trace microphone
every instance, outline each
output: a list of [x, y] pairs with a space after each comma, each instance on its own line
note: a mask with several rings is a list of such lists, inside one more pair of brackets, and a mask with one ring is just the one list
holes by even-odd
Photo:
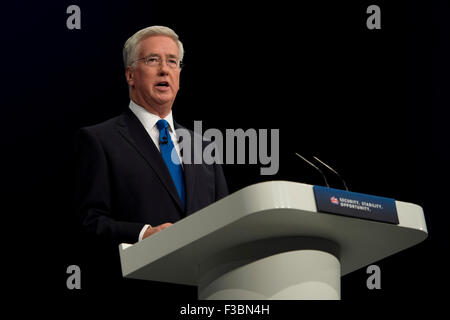
[[335, 174], [335, 175], [339, 177], [339, 178], [342, 182], [346, 190], [348, 191], [347, 185], [346, 185], [345, 181], [339, 173], [330, 166], [326, 164], [326, 163], [322, 161], [318, 158], [314, 156], [313, 157], [313, 158], [324, 166]]
[[163, 136], [160, 140], [160, 144], [167, 144], [168, 143], [168, 139], [167, 136]]
[[320, 173], [324, 179], [325, 183], [328, 188], [330, 187], [327, 181], [326, 177], [322, 171], [323, 170], [321, 170], [315, 165], [302, 156], [296, 152], [295, 153], [295, 154], [308, 164], [313, 167], [318, 171], [320, 172]]

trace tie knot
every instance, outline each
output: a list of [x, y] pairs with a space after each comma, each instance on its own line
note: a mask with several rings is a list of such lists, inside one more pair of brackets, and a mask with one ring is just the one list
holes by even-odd
[[166, 120], [162, 119], [158, 121], [157, 121], [156, 125], [159, 131], [164, 130], [162, 129], [168, 128], [168, 122]]

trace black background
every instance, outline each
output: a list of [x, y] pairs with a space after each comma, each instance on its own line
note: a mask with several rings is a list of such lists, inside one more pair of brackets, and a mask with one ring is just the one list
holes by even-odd
[[[122, 44], [137, 30], [152, 25], [167, 25], [177, 32], [185, 48], [185, 64], [181, 77], [181, 88], [174, 106], [174, 117], [180, 123], [193, 129], [193, 120], [202, 120], [204, 128], [280, 129], [280, 170], [276, 176], [260, 176], [258, 165], [228, 165], [224, 167], [231, 193], [256, 182], [268, 180], [288, 180], [322, 185], [321, 177], [293, 155], [295, 150], [307, 156], [316, 155], [339, 170], [352, 190], [419, 204], [424, 208], [429, 234], [427, 241], [380, 262], [382, 290], [367, 290], [365, 268], [342, 278], [342, 301], [319, 315], [340, 311], [347, 313], [354, 306], [362, 307], [366, 315], [392, 307], [395, 311], [436, 308], [446, 297], [438, 291], [449, 287], [447, 264], [443, 261], [448, 251], [448, 187], [449, 133], [446, 115], [449, 79], [449, 6], [446, 2], [374, 1], [257, 2], [227, 2], [99, 1], [61, 1], [53, 3], [21, 1], [4, 7], [2, 22], [2, 99], [3, 225], [8, 287], [15, 302], [32, 301], [49, 311], [61, 302], [87, 311], [91, 302], [100, 310], [127, 308], [109, 305], [89, 290], [89, 276], [72, 208], [74, 134], [78, 128], [100, 122], [119, 114], [127, 107], [129, 99], [122, 61]], [[137, 292], [117, 294], [149, 297], [146, 308], [174, 319], [179, 305], [196, 299], [196, 288], [154, 283], [136, 284]], [[73, 263], [82, 267], [82, 290], [68, 290], [66, 286], [66, 268]], [[366, 9], [372, 3], [381, 7], [382, 30], [368, 30]], [[68, 30], [66, 7], [76, 3], [81, 9], [81, 30]], [[312, 311], [318, 304], [277, 302], [273, 312], [294, 311], [301, 307]], [[334, 186], [339, 187], [339, 181], [329, 177]]]

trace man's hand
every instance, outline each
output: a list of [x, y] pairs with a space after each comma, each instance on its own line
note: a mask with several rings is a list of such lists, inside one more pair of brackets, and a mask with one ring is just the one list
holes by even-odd
[[149, 236], [166, 228], [172, 225], [172, 223], [166, 223], [153, 227], [149, 226], [145, 231], [143, 237], [142, 235], [142, 239], [144, 239]]

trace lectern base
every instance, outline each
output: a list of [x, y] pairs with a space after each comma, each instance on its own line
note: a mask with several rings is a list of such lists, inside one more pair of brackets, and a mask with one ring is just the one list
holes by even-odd
[[[317, 250], [297, 250], [280, 253], [245, 263], [240, 262], [240, 266], [223, 273], [219, 277], [212, 279], [205, 278], [199, 286], [199, 299], [210, 300], [265, 300], [269, 299], [280, 300], [340, 300], [340, 281], [341, 273], [339, 260], [332, 254]], [[222, 265], [222, 269], [227, 268]]]

